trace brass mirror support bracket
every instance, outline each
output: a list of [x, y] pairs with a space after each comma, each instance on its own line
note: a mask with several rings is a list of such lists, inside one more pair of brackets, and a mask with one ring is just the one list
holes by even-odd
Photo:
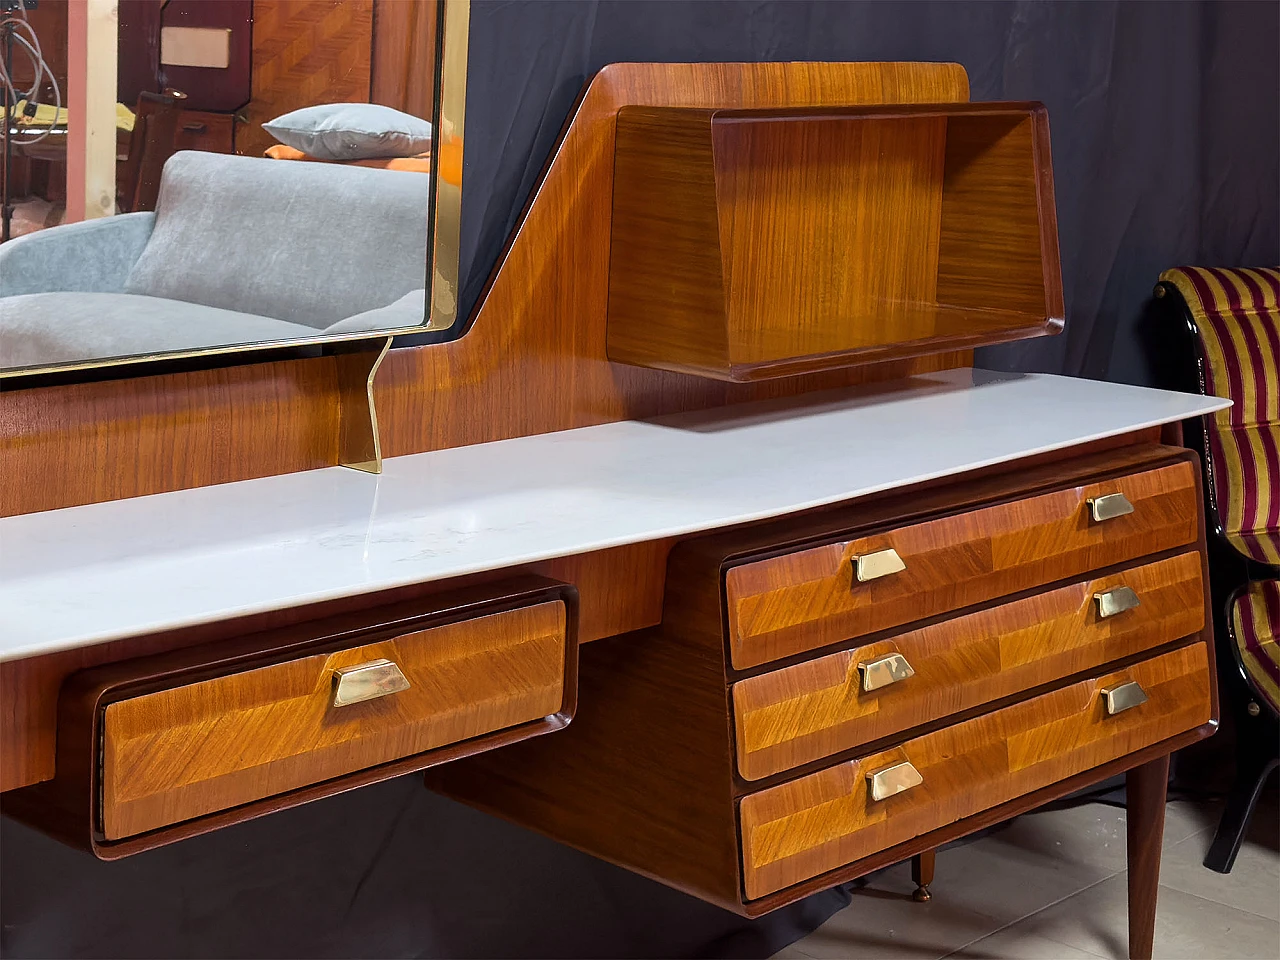
[[392, 338], [360, 343], [357, 349], [336, 353], [336, 359], [340, 410], [339, 417], [338, 460], [339, 465], [378, 475], [382, 470], [382, 459], [373, 390], [375, 376], [392, 343]]

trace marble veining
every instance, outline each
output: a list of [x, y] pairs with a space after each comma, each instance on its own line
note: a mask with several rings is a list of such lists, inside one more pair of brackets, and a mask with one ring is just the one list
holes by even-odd
[[640, 421], [628, 421], [389, 459], [380, 477], [338, 467], [0, 519], [0, 659], [11, 659], [243, 615], [699, 531], [790, 513], [1223, 409], [1225, 400], [1047, 375], [999, 374], [965, 368], [867, 387]]

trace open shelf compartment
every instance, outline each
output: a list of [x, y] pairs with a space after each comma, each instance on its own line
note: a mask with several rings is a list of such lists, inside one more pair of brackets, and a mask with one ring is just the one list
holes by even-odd
[[607, 343], [610, 360], [733, 381], [750, 381], [1057, 333], [1063, 326], [1063, 304], [1046, 109], [1039, 103], [959, 103], [765, 111], [622, 107], [617, 118]]

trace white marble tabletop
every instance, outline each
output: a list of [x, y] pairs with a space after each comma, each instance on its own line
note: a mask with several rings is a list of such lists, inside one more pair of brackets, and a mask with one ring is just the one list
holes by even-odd
[[742, 523], [823, 505], [1222, 409], [1224, 400], [1048, 375], [999, 374], [961, 369], [876, 386], [641, 421], [629, 421], [388, 459], [381, 477], [338, 467], [0, 519], [0, 661], [168, 629]]

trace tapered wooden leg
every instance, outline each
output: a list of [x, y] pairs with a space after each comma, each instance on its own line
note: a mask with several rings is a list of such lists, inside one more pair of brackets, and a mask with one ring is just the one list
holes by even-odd
[[918, 885], [912, 895], [914, 900], [918, 902], [928, 902], [931, 898], [929, 887], [933, 880], [934, 874], [936, 853], [936, 849], [924, 852], [912, 858], [912, 881]]
[[1129, 951], [1130, 960], [1151, 960], [1152, 956], [1169, 764], [1169, 755], [1165, 756], [1129, 770], [1126, 779]]

